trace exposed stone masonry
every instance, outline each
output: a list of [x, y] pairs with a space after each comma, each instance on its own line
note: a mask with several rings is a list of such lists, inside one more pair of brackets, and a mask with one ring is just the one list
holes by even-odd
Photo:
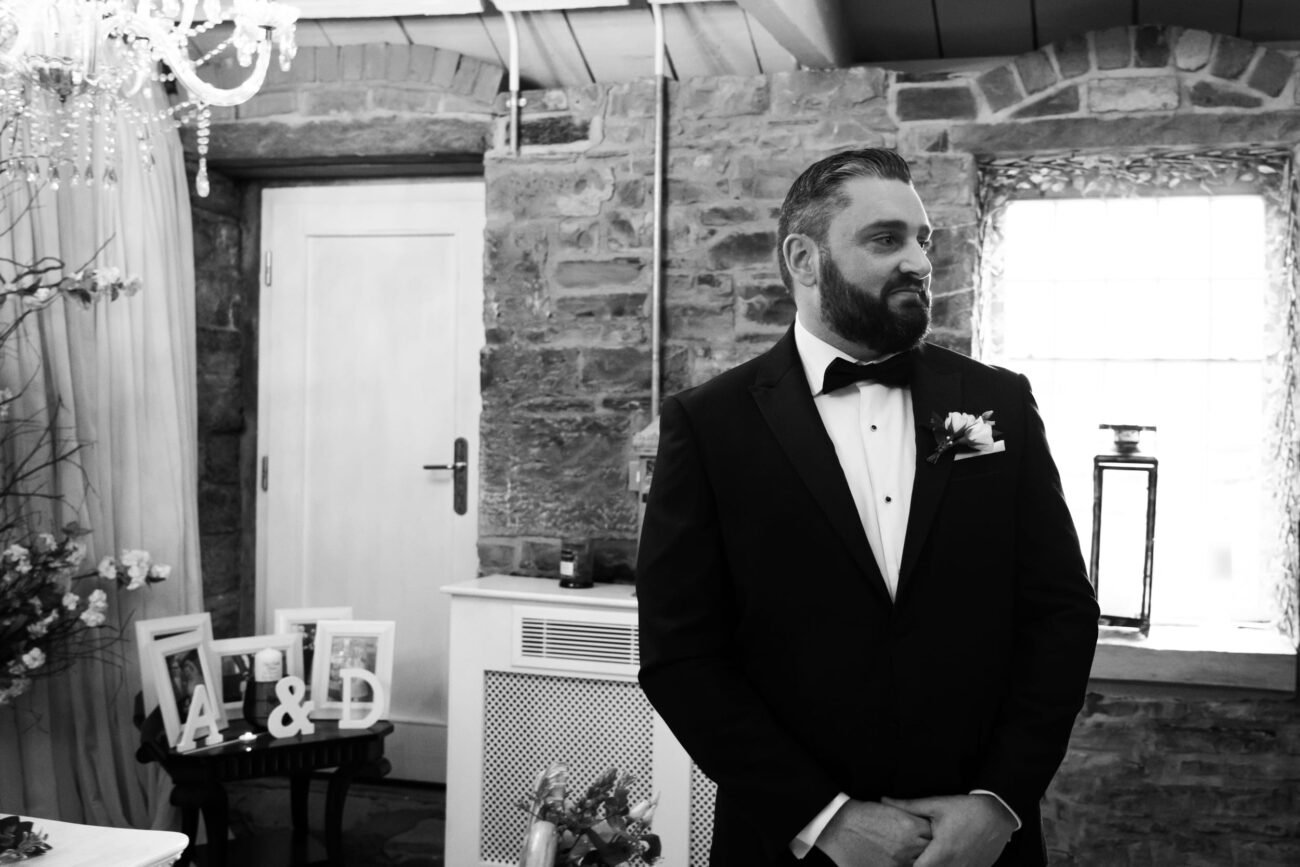
[[251, 611], [251, 580], [245, 584], [241, 560], [243, 556], [244, 494], [241, 476], [241, 450], [246, 427], [244, 400], [245, 285], [241, 268], [242, 195], [238, 187], [220, 174], [211, 172], [209, 197], [192, 199], [195, 262], [198, 393], [199, 521], [204, 608], [211, 613], [215, 635], [225, 637], [241, 634], [241, 610]]

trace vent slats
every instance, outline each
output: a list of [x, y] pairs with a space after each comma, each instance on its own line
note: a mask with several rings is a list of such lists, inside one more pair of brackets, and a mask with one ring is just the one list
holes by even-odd
[[536, 660], [551, 659], [635, 666], [639, 665], [639, 630], [635, 624], [597, 623], [554, 618], [525, 616], [520, 619], [520, 653], [524, 658]]

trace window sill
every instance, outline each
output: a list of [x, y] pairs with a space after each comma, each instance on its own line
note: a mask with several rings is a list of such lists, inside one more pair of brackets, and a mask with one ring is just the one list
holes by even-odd
[[1146, 638], [1134, 633], [1102, 627], [1091, 673], [1092, 679], [1215, 686], [1290, 692], [1296, 689], [1297, 651], [1286, 637], [1267, 629], [1154, 625]]

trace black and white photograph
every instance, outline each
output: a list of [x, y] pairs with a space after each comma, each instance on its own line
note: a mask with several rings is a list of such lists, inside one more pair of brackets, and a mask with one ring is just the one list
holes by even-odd
[[215, 665], [211, 645], [198, 630], [155, 640], [151, 645], [149, 660], [158, 693], [159, 709], [168, 746], [174, 747], [180, 742], [185, 724], [190, 715], [196, 690], [201, 686], [206, 690], [209, 723], [196, 726], [194, 738], [203, 738], [220, 733], [229, 724], [222, 699], [222, 684]]
[[377, 703], [381, 710], [391, 707], [396, 633], [396, 621], [325, 620], [319, 623], [316, 636], [317, 649], [312, 670], [313, 719], [339, 719], [343, 710], [344, 682], [342, 672], [346, 669], [361, 669], [375, 676], [380, 684], [382, 695], [375, 695], [371, 686], [362, 678], [352, 678], [352, 704], [368, 713]]
[[[72, 856], [77, 831], [129, 867], [168, 863], [508, 867], [1300, 867], [1300, 0], [3, 0], [0, 4], [0, 859]], [[175, 736], [201, 682], [211, 692], [216, 740], [179, 751]]]
[[352, 619], [352, 608], [348, 606], [332, 606], [328, 607], [290, 609], [276, 609], [274, 613], [274, 630], [276, 634], [300, 636], [301, 648], [301, 672], [306, 680], [306, 698], [310, 699], [311, 691], [310, 675], [313, 669], [316, 647], [316, 636], [318, 623], [323, 620]]
[[259, 652], [269, 648], [278, 653], [278, 665], [273, 669], [279, 672], [279, 678], [290, 676], [303, 677], [304, 669], [301, 634], [268, 634], [215, 640], [211, 644], [221, 682], [221, 700], [230, 718], [242, 718], [246, 685], [255, 678], [256, 671], [255, 658]]

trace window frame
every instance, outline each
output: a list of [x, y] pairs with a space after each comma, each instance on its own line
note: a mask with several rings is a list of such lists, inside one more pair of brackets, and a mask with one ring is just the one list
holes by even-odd
[[1002, 219], [1009, 201], [1030, 198], [1114, 198], [1134, 196], [1253, 194], [1264, 197], [1266, 213], [1266, 272], [1270, 298], [1266, 310], [1266, 371], [1267, 417], [1271, 425], [1265, 450], [1276, 457], [1270, 500], [1280, 505], [1272, 516], [1275, 542], [1264, 558], [1273, 580], [1274, 620], [1267, 629], [1153, 625], [1148, 637], [1103, 627], [1092, 673], [1098, 679], [1233, 686], [1286, 691], [1297, 691], [1297, 639], [1300, 635], [1300, 479], [1300, 425], [1297, 414], [1300, 313], [1300, 282], [1295, 269], [1300, 260], [1300, 178], [1296, 177], [1290, 148], [1260, 146], [1207, 150], [1158, 149], [1127, 153], [1077, 153], [987, 158], [978, 162], [977, 245], [979, 263], [971, 321], [973, 355], [986, 358], [996, 348], [997, 330], [991, 327], [1000, 307]]

